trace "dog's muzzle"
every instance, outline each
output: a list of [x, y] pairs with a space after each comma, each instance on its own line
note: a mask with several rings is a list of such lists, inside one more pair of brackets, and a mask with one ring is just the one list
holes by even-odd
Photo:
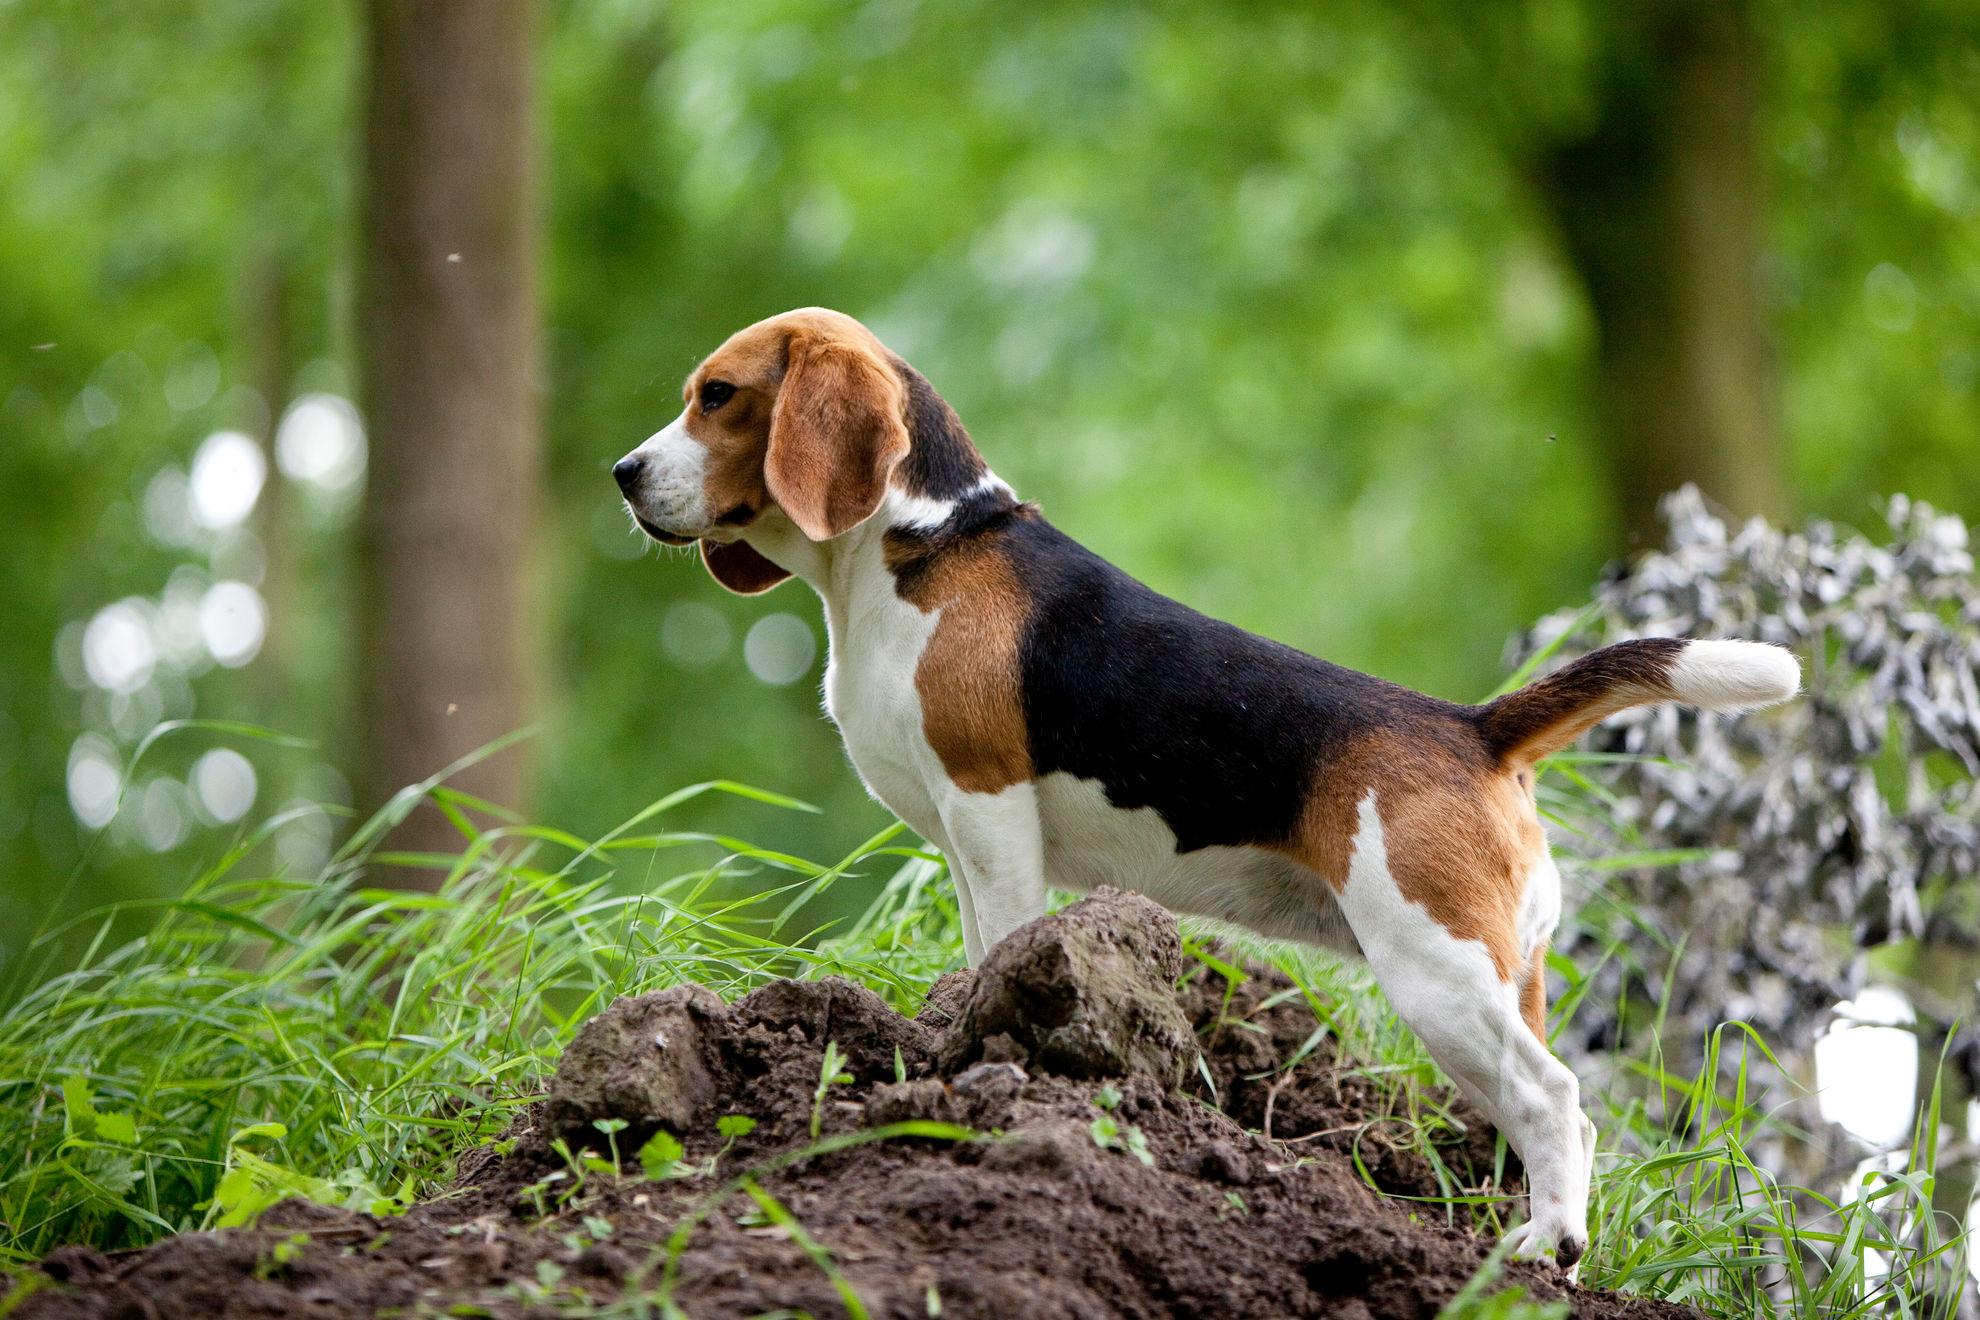
[[660, 528], [641, 514], [634, 501], [638, 484], [645, 471], [645, 460], [636, 455], [629, 455], [615, 463], [612, 473], [639, 528], [652, 539], [668, 545], [681, 546], [692, 544], [695, 538], [678, 535]]
[[633, 515], [635, 521], [641, 530], [652, 539], [671, 546], [686, 546], [694, 543], [697, 538], [682, 536], [668, 532], [656, 526], [634, 510]]

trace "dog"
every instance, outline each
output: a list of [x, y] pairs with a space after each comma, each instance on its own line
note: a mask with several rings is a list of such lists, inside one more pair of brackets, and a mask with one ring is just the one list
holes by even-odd
[[815, 307], [772, 317], [736, 333], [687, 377], [682, 415], [615, 464], [613, 474], [640, 530], [667, 546], [697, 545], [709, 573], [731, 592], [759, 594], [796, 575], [821, 596], [830, 640], [824, 701], [869, 792], [948, 857], [971, 965], [1008, 933], [1045, 912], [1047, 887], [1083, 892], [1104, 883], [1139, 890], [1170, 908], [1365, 957], [1394, 1007], [1459, 1089], [1508, 1139], [1526, 1166], [1531, 1210], [1513, 1234], [1515, 1255], [1554, 1258], [1572, 1277], [1585, 1250], [1594, 1140], [1573, 1073], [1547, 1049], [1544, 957], [1561, 912], [1561, 885], [1534, 802], [1534, 765], [1613, 712], [1666, 699], [1727, 712], [1782, 702], [1799, 690], [1799, 665], [1786, 649], [1744, 641], [1653, 638], [1612, 644], [1485, 706], [1454, 705], [1263, 639], [1159, 595], [1061, 533], [990, 470], [953, 411], [923, 377], [853, 318]]

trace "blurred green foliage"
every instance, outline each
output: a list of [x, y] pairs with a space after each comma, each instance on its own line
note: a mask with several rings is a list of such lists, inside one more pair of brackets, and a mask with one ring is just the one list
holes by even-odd
[[[725, 828], [812, 856], [844, 851], [887, 819], [863, 795], [817, 702], [819, 665], [784, 686], [753, 677], [742, 642], [759, 618], [788, 611], [823, 630], [802, 586], [747, 600], [725, 596], [687, 557], [649, 554], [626, 526], [606, 468], [676, 412], [681, 377], [732, 330], [792, 305], [829, 304], [865, 319], [954, 402], [998, 472], [1074, 535], [1167, 593], [1286, 642], [1460, 700], [1493, 688], [1508, 633], [1583, 591], [1620, 547], [1590, 392], [1594, 323], [1534, 191], [1535, 155], [1591, 115], [1591, 87], [1617, 48], [1609, 7], [1586, 0], [1501, 0], [1456, 11], [1420, 4], [1255, 5], [769, 0], [589, 0], [547, 7], [544, 43], [549, 499], [539, 592], [546, 661], [536, 816], [589, 836], [675, 785], [725, 775], [828, 806], [800, 820], [708, 805]], [[217, 735], [187, 731], [158, 744], [125, 793], [127, 817], [159, 774], [152, 853], [142, 823], [79, 829], [64, 781], [85, 730], [126, 758], [150, 720], [195, 714], [254, 720], [319, 739], [317, 753], [247, 745], [260, 774], [252, 820], [299, 798], [335, 803], [349, 746], [349, 501], [275, 474], [249, 527], [162, 541], [146, 511], [161, 470], [185, 470], [208, 432], [234, 426], [259, 436], [297, 395], [351, 392], [348, 344], [359, 20], [353, 8], [285, 0], [158, 0], [137, 17], [70, 0], [0, 3], [0, 564], [0, 945], [85, 900], [178, 890], [215, 845], [177, 785]], [[1767, 54], [1772, 297], [1792, 480], [1800, 508], [1852, 521], [1896, 488], [1980, 518], [1980, 14], [1959, 0], [1880, 5], [1813, 0], [1759, 7]], [[138, 695], [113, 698], [78, 675], [79, 626], [120, 598], [183, 595], [266, 566], [271, 637], [244, 668], [165, 664]], [[291, 850], [300, 865], [329, 827], [303, 812]]]

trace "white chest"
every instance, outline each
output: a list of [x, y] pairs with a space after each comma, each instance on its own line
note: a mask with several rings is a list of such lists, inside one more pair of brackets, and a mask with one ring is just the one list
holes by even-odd
[[933, 788], [943, 770], [924, 733], [921, 703], [914, 681], [919, 660], [939, 619], [939, 612], [926, 613], [886, 591], [854, 594], [841, 609], [827, 609], [829, 650], [825, 681], [825, 708], [841, 732], [849, 757], [871, 793], [922, 835], [939, 844], [943, 841]]

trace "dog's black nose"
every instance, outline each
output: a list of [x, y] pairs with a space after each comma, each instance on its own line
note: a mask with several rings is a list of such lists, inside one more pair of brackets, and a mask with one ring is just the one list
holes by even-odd
[[633, 487], [643, 470], [643, 460], [635, 456], [627, 456], [614, 465], [612, 472], [622, 492], [631, 496]]

